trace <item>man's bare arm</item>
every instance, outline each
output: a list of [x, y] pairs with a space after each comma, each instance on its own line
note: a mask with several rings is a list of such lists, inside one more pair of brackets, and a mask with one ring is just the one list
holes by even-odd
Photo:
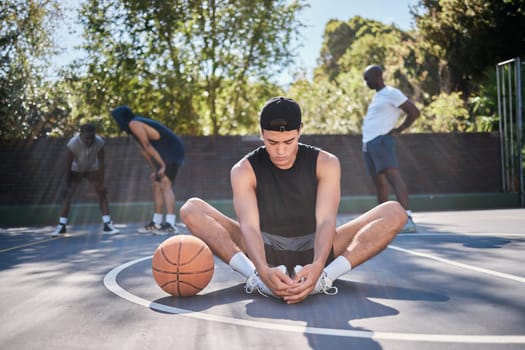
[[397, 135], [401, 133], [405, 130], [409, 128], [413, 123], [420, 115], [420, 111], [419, 110], [412, 101], [408, 100], [402, 104], [398, 107], [406, 113], [406, 117], [400, 126], [392, 130], [391, 134]]
[[300, 302], [306, 298], [314, 288], [324, 268], [329, 255], [333, 247], [333, 242], [336, 230], [336, 220], [340, 199], [340, 164], [338, 158], [326, 152], [322, 151], [319, 156], [318, 161], [318, 184], [316, 208], [316, 220], [317, 224], [316, 228], [314, 248], [314, 258], [311, 264], [305, 266], [294, 279], [297, 282], [301, 281], [298, 286], [288, 290], [294, 294], [283, 299], [288, 303], [296, 303]]
[[236, 214], [239, 221], [241, 231], [246, 243], [247, 254], [254, 264], [260, 277], [267, 287], [271, 289], [275, 296], [279, 296], [286, 295], [286, 291], [293, 282], [288, 276], [277, 269], [269, 267], [266, 258], [263, 241], [260, 230], [260, 225], [257, 201], [256, 196], [256, 182], [255, 175], [247, 159], [243, 159], [232, 168], [231, 174], [231, 178], [233, 194], [233, 202]]

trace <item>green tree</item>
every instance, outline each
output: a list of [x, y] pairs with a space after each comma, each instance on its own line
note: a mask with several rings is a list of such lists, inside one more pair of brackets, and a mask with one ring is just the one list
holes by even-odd
[[421, 116], [415, 122], [411, 128], [412, 131], [421, 132], [463, 132], [472, 131], [473, 126], [469, 118], [469, 113], [461, 96], [461, 92], [454, 92], [450, 94], [442, 93], [433, 97], [431, 103], [421, 109]]
[[478, 84], [484, 77], [486, 70], [492, 68], [499, 62], [511, 58], [525, 55], [525, 0], [421, 0], [412, 10], [418, 28], [429, 48], [442, 59], [441, 74], [447, 82], [444, 92], [461, 91], [464, 99], [468, 99], [472, 91], [476, 91]]
[[[444, 48], [427, 38], [428, 32], [411, 31], [405, 32], [393, 26], [357, 16], [347, 21], [332, 20], [327, 23], [318, 67], [314, 75], [314, 81], [309, 88], [315, 94], [333, 102], [330, 109], [326, 109], [325, 115], [330, 115], [334, 110], [339, 112], [343, 120], [321, 119], [322, 123], [331, 121], [332, 125], [316, 125], [317, 130], [333, 130], [331, 126], [345, 124], [341, 131], [347, 132], [350, 127], [356, 133], [366, 109], [365, 92], [350, 88], [348, 83], [358, 81], [365, 67], [372, 64], [380, 64], [384, 69], [384, 76], [386, 84], [398, 87], [413, 100], [417, 102], [423, 112], [420, 120], [412, 127], [410, 131], [426, 132], [437, 131], [441, 132], [452, 131], [466, 132], [475, 131], [489, 131], [497, 127], [497, 119], [495, 115], [496, 103], [494, 65], [487, 66], [475, 78], [464, 75], [460, 77], [476, 89], [469, 88], [465, 91], [455, 88], [452, 77], [453, 69], [448, 60], [453, 56], [447, 56]], [[477, 27], [469, 28], [470, 22], [457, 24], [464, 36], [476, 35]], [[425, 2], [426, 3], [447, 8], [458, 1]], [[348, 99], [350, 103], [341, 98], [334, 99], [342, 91], [347, 91], [351, 94]], [[350, 107], [353, 112], [349, 114], [344, 105], [355, 106], [357, 102], [362, 106], [358, 109]], [[437, 36], [446, 42], [449, 34], [436, 32]], [[446, 18], [447, 23], [455, 23], [462, 20], [459, 15], [454, 19]], [[433, 18], [426, 19], [438, 26], [439, 19]], [[485, 23], [492, 15], [485, 14]], [[478, 49], [483, 47], [483, 43], [478, 43]], [[475, 1], [468, 4], [479, 4]], [[486, 8], [493, 6], [487, 3]], [[326, 90], [331, 93], [323, 94]], [[494, 19], [493, 23], [500, 22]]]
[[369, 65], [376, 64], [381, 65], [385, 70], [385, 78], [389, 83], [398, 87], [413, 98], [422, 101], [430, 96], [440, 92], [440, 78], [437, 70], [439, 59], [428, 50], [421, 41], [421, 36], [415, 31], [406, 32], [394, 26], [356, 16], [347, 22], [331, 20], [327, 25], [324, 36], [325, 39], [321, 51], [321, 64], [317, 70], [315, 77], [327, 76], [331, 80], [337, 80], [339, 73], [348, 72], [353, 67], [357, 67], [362, 71]]
[[[314, 81], [308, 89], [299, 88], [305, 84], [293, 86], [300, 89], [302, 96], [311, 92], [319, 102], [317, 110], [322, 109], [318, 115], [324, 116], [314, 128], [319, 132], [331, 132], [360, 133], [362, 121], [373, 93], [364, 85], [363, 72], [368, 65], [379, 64], [384, 68], [384, 76], [386, 84], [398, 87], [412, 99], [422, 104], [431, 102], [433, 94], [439, 94], [440, 77], [437, 72], [439, 59], [421, 45], [421, 38], [417, 32], [405, 32], [393, 26], [356, 16], [348, 21], [330, 20], [326, 26], [319, 67], [315, 70]], [[324, 101], [331, 101], [323, 109]], [[307, 101], [312, 100], [304, 96]]]
[[338, 76], [337, 84], [325, 78], [318, 78], [313, 82], [303, 79], [297, 81], [289, 88], [288, 95], [296, 99], [301, 104], [303, 111], [303, 117], [304, 129], [306, 134], [339, 134], [343, 133], [354, 134], [359, 134], [361, 130], [362, 121], [367, 109], [368, 102], [372, 95], [372, 91], [367, 88], [363, 82], [362, 73], [358, 68], [352, 67], [348, 72], [342, 73]]
[[227, 1], [203, 0], [168, 1], [122, 0], [118, 1], [100, 0], [88, 0], [82, 9], [81, 16], [85, 31], [87, 58], [80, 66], [87, 67], [86, 74], [78, 73], [71, 81], [76, 83], [85, 103], [85, 109], [92, 118], [102, 118], [115, 105], [127, 103], [138, 113], [157, 118], [180, 133], [191, 134], [229, 134], [250, 128], [256, 124], [256, 112], [261, 101], [274, 94], [266, 89], [261, 89], [269, 95], [253, 96], [252, 91], [261, 91], [260, 84], [276, 87], [268, 77], [274, 76], [293, 59], [293, 48], [290, 44], [297, 35], [301, 25], [295, 17], [304, 6], [304, 0], [290, 1], [283, 0], [265, 1], [231, 0]]
[[32, 138], [48, 132], [58, 125], [67, 113], [67, 108], [64, 103], [64, 98], [45, 78], [50, 59], [55, 52], [55, 46], [52, 35], [63, 12], [55, 0], [27, 0], [23, 1], [13, 0], [3, 0], [0, 4], [0, 139]]

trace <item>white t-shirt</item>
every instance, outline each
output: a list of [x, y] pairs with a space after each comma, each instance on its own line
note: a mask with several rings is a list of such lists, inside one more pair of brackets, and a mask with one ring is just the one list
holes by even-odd
[[363, 143], [367, 143], [378, 136], [387, 134], [389, 132], [394, 128], [400, 116], [402, 110], [398, 107], [402, 105], [408, 98], [398, 89], [390, 86], [386, 86], [376, 93], [368, 107], [366, 115], [363, 122], [362, 131]]
[[95, 140], [91, 146], [88, 148], [80, 138], [80, 135], [75, 135], [77, 136], [72, 137], [68, 143], [67, 146], [74, 155], [74, 159], [71, 168], [72, 171], [79, 172], [95, 171], [99, 169], [99, 164], [97, 155], [100, 150], [104, 145], [103, 139], [97, 135], [95, 135]]

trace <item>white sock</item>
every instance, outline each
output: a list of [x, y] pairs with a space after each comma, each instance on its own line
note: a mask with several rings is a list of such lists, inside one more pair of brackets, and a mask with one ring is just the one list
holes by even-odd
[[173, 226], [174, 228], [175, 226], [176, 216], [173, 214], [167, 214], [166, 217], [166, 222]]
[[105, 215], [101, 217], [103, 218], [102, 219], [103, 223], [109, 223], [111, 220], [110, 215]]
[[253, 274], [255, 270], [255, 266], [254, 265], [243, 252], [237, 252], [231, 259], [229, 263], [229, 266], [234, 270], [238, 272], [247, 278]]
[[154, 213], [152, 221], [157, 225], [161, 225], [162, 223], [162, 221], [163, 215], [159, 213]]
[[67, 223], [67, 219], [68, 221], [67, 217], [60, 217], [59, 220], [59, 224], [64, 225], [68, 224]]
[[407, 215], [411, 217], [412, 217], [412, 211], [410, 210], [406, 210]]
[[335, 281], [338, 278], [345, 273], [349, 272], [352, 268], [350, 263], [346, 258], [342, 256], [338, 256], [335, 260], [330, 263], [324, 270], [327, 274], [327, 276], [331, 281]]

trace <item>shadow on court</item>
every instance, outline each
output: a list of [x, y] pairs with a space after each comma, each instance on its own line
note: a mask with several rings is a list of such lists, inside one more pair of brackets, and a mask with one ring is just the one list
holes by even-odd
[[[99, 224], [73, 226], [69, 238], [51, 238], [45, 235], [53, 228], [0, 228], [0, 295], [1, 322], [0, 341], [2, 349], [162, 349], [174, 347], [178, 349], [322, 349], [405, 350], [426, 349], [483, 350], [522, 349], [525, 344], [525, 277], [523, 273], [525, 241], [525, 209], [487, 211], [414, 213], [418, 229], [417, 234], [399, 234], [388, 249], [335, 282], [340, 291], [336, 296], [315, 295], [296, 305], [287, 305], [274, 298], [245, 293], [243, 278], [217, 259], [212, 282], [194, 298], [175, 298], [168, 296], [155, 284], [151, 272], [151, 254], [166, 237], [136, 234], [139, 224], [117, 225], [122, 234], [114, 236], [101, 235]], [[132, 297], [128, 300], [108, 289], [102, 281], [112, 269], [137, 260], [115, 276], [115, 282]], [[182, 315], [159, 311], [153, 304], [184, 311]], [[146, 306], [137, 304], [134, 297], [146, 300]], [[339, 222], [348, 220], [352, 215], [340, 215]]]
[[[312, 296], [303, 303], [292, 305], [287, 305], [275, 298], [266, 298], [259, 295], [249, 296], [243, 293], [243, 284], [237, 285], [193, 298], [179, 298], [165, 297], [155, 300], [155, 303], [195, 312], [204, 312], [216, 308], [220, 305], [235, 305], [249, 298], [253, 298], [241, 308], [230, 314], [240, 314], [245, 319], [267, 323], [284, 322], [288, 324], [299, 324], [309, 328], [362, 331], [372, 331], [364, 328], [350, 326], [353, 320], [391, 316], [399, 314], [398, 310], [374, 301], [375, 298], [384, 299], [393, 299], [409, 301], [444, 302], [448, 300], [446, 296], [421, 290], [347, 281], [338, 281], [337, 285], [340, 291], [336, 297], [332, 297], [321, 295]], [[327, 349], [352, 346], [367, 349], [378, 349], [382, 348], [372, 339], [354, 338], [343, 338], [306, 333], [310, 349]]]

